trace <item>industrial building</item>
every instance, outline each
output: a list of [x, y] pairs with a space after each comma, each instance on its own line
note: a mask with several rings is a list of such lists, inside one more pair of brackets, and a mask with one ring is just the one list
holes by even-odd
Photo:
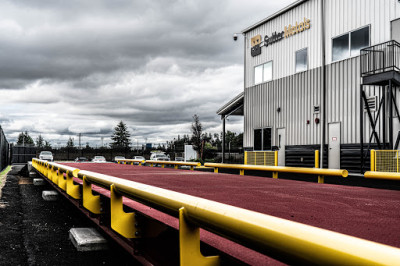
[[400, 83], [399, 67], [400, 61], [400, 0], [300, 0], [242, 31], [244, 43], [244, 92], [236, 96], [217, 111], [224, 122], [229, 115], [244, 115], [244, 149], [251, 151], [278, 150], [279, 165], [296, 166], [312, 166], [314, 162], [314, 150], [319, 149], [324, 162], [324, 167], [341, 168], [357, 171], [369, 168], [369, 150], [373, 148], [380, 149], [397, 149], [399, 140], [400, 118], [397, 106], [400, 99], [397, 87]]

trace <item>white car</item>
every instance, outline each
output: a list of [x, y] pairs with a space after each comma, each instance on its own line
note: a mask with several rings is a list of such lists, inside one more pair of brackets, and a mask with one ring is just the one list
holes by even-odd
[[150, 160], [161, 161], [170, 161], [170, 158], [168, 157], [164, 154], [155, 154], [151, 155], [151, 156]]
[[[140, 160], [145, 163], [145, 159], [146, 160], [143, 156], [134, 156], [133, 159], [138, 160]], [[138, 165], [140, 163], [138, 162], [134, 162], [135, 165]]]
[[40, 151], [39, 158], [41, 160], [53, 161], [53, 156], [51, 152], [49, 151], [42, 151], [41, 153]]
[[104, 156], [95, 156], [92, 160], [92, 162], [99, 163], [106, 163], [106, 160]]

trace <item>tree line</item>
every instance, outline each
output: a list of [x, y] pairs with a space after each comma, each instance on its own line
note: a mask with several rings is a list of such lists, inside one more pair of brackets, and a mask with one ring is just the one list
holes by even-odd
[[[169, 153], [184, 152], [184, 145], [192, 145], [200, 160], [215, 158], [217, 152], [222, 149], [222, 131], [220, 134], [216, 133], [213, 134], [205, 132], [199, 116], [196, 113], [191, 124], [191, 135], [187, 134], [182, 136], [179, 135], [172, 140], [166, 142], [165, 146], [160, 144], [155, 148]], [[109, 145], [111, 149], [130, 151], [131, 149], [131, 135], [126, 124], [121, 120], [115, 127], [111, 136], [112, 141]], [[40, 133], [35, 142], [26, 130], [25, 132], [19, 133], [17, 144], [20, 145], [31, 145], [43, 149], [51, 149], [52, 147], [49, 141], [45, 140]], [[230, 147], [235, 151], [242, 149], [243, 145], [243, 133], [238, 134], [234, 132], [226, 131], [225, 138], [226, 151]], [[68, 149], [76, 149], [74, 139], [70, 136], [65, 147]], [[89, 143], [86, 143], [86, 149], [90, 148]]]

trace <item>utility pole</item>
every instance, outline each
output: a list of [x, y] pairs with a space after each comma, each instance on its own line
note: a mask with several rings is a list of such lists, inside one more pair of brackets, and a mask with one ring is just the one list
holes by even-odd
[[81, 149], [81, 133], [78, 134], [79, 138], [79, 149]]

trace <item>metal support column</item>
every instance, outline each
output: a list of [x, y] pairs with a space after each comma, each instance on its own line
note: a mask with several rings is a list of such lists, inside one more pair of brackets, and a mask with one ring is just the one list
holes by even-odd
[[387, 134], [386, 129], [386, 111], [387, 113], [386, 104], [386, 86], [383, 86], [382, 98], [383, 104], [382, 121], [382, 135], [383, 149], [386, 149], [386, 142], [387, 142], [386, 138]]
[[361, 164], [360, 171], [362, 175], [364, 172], [364, 151], [363, 147], [364, 141], [363, 137], [364, 131], [364, 126], [363, 119], [364, 117], [363, 112], [364, 114], [363, 107], [363, 86], [361, 83], [360, 88], [360, 111], [359, 109], [360, 115], [360, 160]]
[[388, 94], [389, 110], [389, 116], [388, 114], [389, 120], [389, 149], [393, 149], [393, 109], [392, 92], [392, 82], [393, 81], [389, 80]]
[[222, 137], [222, 163], [224, 163], [225, 159], [224, 161], [225, 157], [225, 125], [226, 117], [225, 114], [222, 118], [223, 122]]

